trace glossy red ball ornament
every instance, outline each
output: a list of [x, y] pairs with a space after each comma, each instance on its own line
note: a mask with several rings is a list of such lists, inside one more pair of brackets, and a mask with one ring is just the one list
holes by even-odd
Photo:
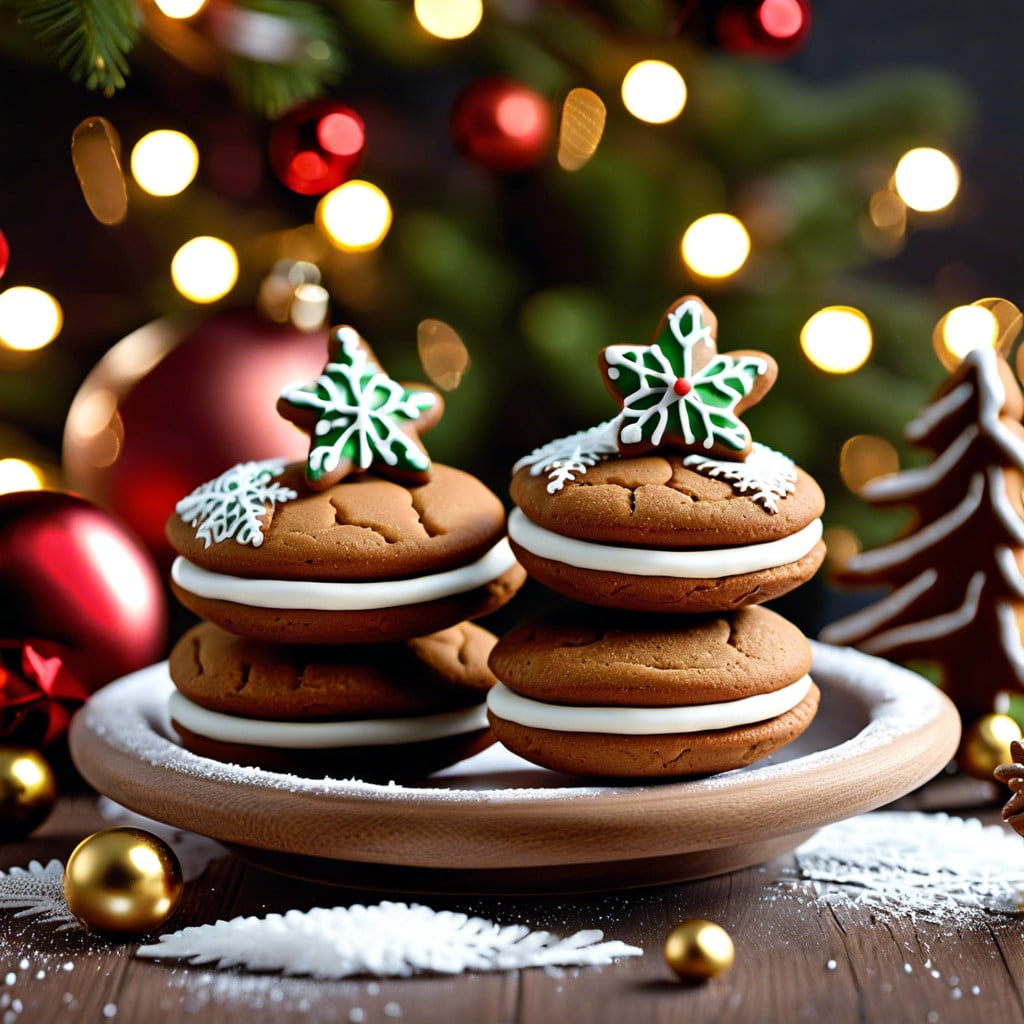
[[8, 243], [4, 233], [0, 229], [0, 278], [2, 278], [8, 266], [10, 252]]
[[[167, 632], [167, 602], [159, 570], [140, 542], [117, 519], [79, 496], [53, 491], [28, 491], [0, 495], [0, 594], [5, 612], [0, 618], [0, 638], [28, 645], [34, 653], [22, 672], [24, 682], [54, 700], [75, 698], [77, 684], [89, 692], [118, 677], [157, 661], [164, 651]], [[14, 691], [24, 697], [24, 686], [7, 690], [9, 699]], [[59, 664], [43, 664], [48, 659], [59, 659]]]
[[321, 195], [340, 185], [349, 178], [365, 147], [365, 126], [361, 117], [348, 107], [329, 98], [302, 105], [283, 115], [272, 127], [268, 144], [268, 154], [271, 165], [279, 180], [289, 189], [302, 195]]
[[252, 310], [225, 310], [189, 327], [158, 320], [137, 330], [113, 347], [89, 374], [72, 402], [64, 429], [63, 466], [71, 486], [115, 514], [136, 532], [166, 570], [173, 557], [163, 529], [177, 502], [198, 486], [239, 462], [277, 457], [300, 461], [306, 457], [308, 437], [275, 413], [278, 394], [289, 384], [314, 378], [322, 371], [327, 329], [307, 333], [270, 321]]
[[449, 124], [451, 136], [457, 148], [468, 158], [482, 167], [500, 174], [512, 174], [532, 170], [540, 164], [549, 150], [552, 139], [552, 115], [550, 103], [536, 91], [512, 79], [501, 77], [492, 77], [475, 81], [459, 94], [452, 107]]

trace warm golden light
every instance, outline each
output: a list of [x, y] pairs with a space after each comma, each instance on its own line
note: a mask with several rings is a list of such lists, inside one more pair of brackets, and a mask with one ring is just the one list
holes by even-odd
[[392, 220], [391, 206], [386, 196], [375, 184], [360, 180], [351, 180], [328, 193], [321, 199], [316, 211], [317, 223], [333, 243], [342, 250], [353, 252], [372, 250], [380, 244], [390, 228]]
[[233, 247], [223, 240], [209, 236], [199, 236], [188, 241], [175, 253], [171, 263], [171, 274], [174, 285], [183, 296], [196, 303], [207, 303], [214, 302], [228, 294], [236, 284], [239, 271], [238, 259]]
[[846, 569], [848, 561], [863, 549], [858, 536], [845, 526], [831, 526], [824, 529], [823, 539], [826, 544], [826, 565], [830, 573], [839, 573]]
[[18, 783], [27, 788], [37, 786], [44, 778], [44, 772], [37, 760], [29, 756], [25, 756], [15, 759], [10, 767], [10, 773]]
[[621, 88], [622, 100], [627, 110], [637, 119], [650, 123], [660, 124], [672, 121], [683, 111], [687, 97], [686, 83], [678, 70], [668, 63], [658, 60], [644, 60], [632, 66], [624, 77]]
[[897, 472], [900, 468], [898, 452], [888, 439], [873, 435], [857, 435], [845, 441], [840, 454], [840, 475], [845, 485], [854, 493], [859, 493], [865, 485], [875, 478]]
[[15, 351], [33, 351], [43, 348], [54, 340], [61, 330], [63, 319], [62, 309], [56, 299], [48, 293], [37, 288], [25, 286], [14, 286], [0, 293], [0, 344]]
[[801, 347], [809, 361], [818, 368], [828, 373], [843, 374], [855, 371], [865, 363], [870, 354], [873, 342], [871, 327], [867, 318], [860, 310], [845, 306], [830, 306], [822, 309], [812, 315], [802, 328], [800, 336]]
[[606, 108], [600, 97], [590, 89], [576, 88], [569, 92], [563, 106], [560, 123], [557, 158], [560, 166], [567, 171], [576, 171], [583, 167], [595, 153], [603, 134], [606, 120]]
[[956, 307], [948, 312], [942, 319], [941, 337], [942, 343], [951, 356], [958, 362], [969, 352], [977, 348], [987, 348], [994, 347], [999, 337], [999, 326], [996, 318], [990, 310], [978, 305], [966, 305]]
[[959, 188], [960, 176], [958, 167], [948, 155], [937, 149], [926, 147], [920, 147], [909, 151], [901, 157], [896, 167], [894, 178], [896, 191], [907, 206], [919, 212], [933, 212], [948, 206], [956, 196]]
[[155, 6], [167, 17], [179, 20], [190, 18], [197, 14], [206, 4], [208, 0], [154, 0]]
[[681, 244], [681, 251], [684, 262], [695, 274], [708, 278], [725, 278], [737, 272], [745, 263], [750, 251], [750, 238], [745, 226], [734, 216], [724, 213], [708, 214], [692, 223], [684, 234]]
[[42, 470], [33, 464], [18, 458], [2, 458], [0, 462], [0, 493], [6, 493], [41, 489], [44, 482], [44, 475]]
[[446, 391], [454, 390], [461, 382], [470, 365], [470, 358], [467, 348], [456, 330], [445, 322], [435, 319], [425, 319], [419, 323], [417, 330], [417, 348], [424, 371], [431, 382], [440, 389]]
[[171, 130], [157, 130], [144, 135], [133, 148], [130, 159], [131, 172], [140, 187], [149, 194], [157, 196], [171, 196], [181, 193], [194, 179], [198, 168], [199, 157], [197, 147], [189, 137], [180, 132]]
[[906, 225], [906, 205], [900, 197], [889, 189], [885, 188], [878, 191], [871, 196], [869, 203], [869, 215], [872, 222], [877, 229], [887, 235], [894, 237], [899, 237], [904, 233]]
[[483, 13], [482, 0], [415, 0], [414, 7], [415, 17], [423, 28], [430, 34], [443, 39], [459, 39], [470, 35], [480, 24]]

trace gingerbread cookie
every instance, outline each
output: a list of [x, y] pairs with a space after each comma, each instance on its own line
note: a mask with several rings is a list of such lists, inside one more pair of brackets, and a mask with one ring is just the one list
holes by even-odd
[[238, 465], [180, 502], [166, 529], [169, 540], [180, 556], [172, 568], [173, 591], [187, 608], [239, 635], [287, 643], [378, 643], [426, 634], [491, 611], [508, 601], [526, 578], [504, 539], [504, 511], [498, 498], [471, 475], [434, 463], [429, 482], [411, 487], [367, 473], [356, 474], [322, 491], [305, 487], [302, 467], [270, 462]]
[[683, 626], [678, 618], [573, 609], [523, 625], [498, 642], [489, 662], [500, 682], [488, 695], [489, 720], [498, 740], [520, 756], [555, 771], [594, 776], [634, 778], [677, 777], [719, 772], [748, 765], [789, 743], [807, 727], [816, 712], [819, 693], [809, 675], [810, 646], [797, 628], [769, 609], [749, 607], [730, 613], [692, 618]]
[[362, 778], [403, 778], [426, 774], [484, 748], [494, 740], [487, 728], [483, 699], [495, 680], [486, 663], [496, 638], [485, 630], [467, 623], [401, 644], [374, 646], [315, 646], [269, 645], [229, 634], [208, 622], [189, 630], [174, 647], [168, 664], [177, 691], [170, 701], [169, 716], [187, 748], [206, 757], [280, 770], [338, 775], [358, 774]]

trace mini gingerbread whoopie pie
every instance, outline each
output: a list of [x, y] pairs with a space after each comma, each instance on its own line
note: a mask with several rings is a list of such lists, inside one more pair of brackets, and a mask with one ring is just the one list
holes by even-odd
[[317, 646], [273, 645], [238, 636], [205, 621], [186, 632], [171, 651], [168, 668], [176, 689], [169, 702], [169, 715], [185, 747], [193, 752], [220, 761], [304, 774], [357, 775], [365, 780], [419, 777], [469, 756], [495, 742], [486, 720], [485, 696], [495, 680], [486, 663], [496, 637], [468, 621], [405, 643]]
[[611, 421], [540, 447], [516, 464], [510, 491], [517, 507], [509, 516], [508, 531], [515, 555], [531, 576], [568, 597], [591, 604], [628, 610], [681, 613], [720, 611], [768, 601], [809, 580], [824, 559], [821, 522], [824, 497], [814, 480], [785, 456], [753, 441], [739, 415], [770, 389], [778, 370], [772, 357], [760, 352], [717, 353], [715, 317], [699, 299], [689, 296], [672, 303], [649, 345], [615, 345], [602, 350], [600, 362], [607, 387], [622, 408]]
[[316, 381], [284, 390], [277, 410], [311, 433], [310, 451], [305, 465], [272, 461], [238, 464], [180, 501], [167, 526], [167, 536], [179, 556], [172, 567], [173, 591], [186, 607], [230, 632], [275, 643], [324, 644], [398, 641], [434, 632], [499, 608], [520, 588], [526, 576], [508, 547], [503, 506], [497, 496], [469, 473], [431, 462], [418, 436], [439, 419], [443, 402], [438, 392], [422, 386], [401, 384], [388, 377], [363, 339], [349, 326], [331, 331], [328, 363]]
[[695, 616], [682, 625], [679, 616], [657, 616], [575, 606], [524, 624], [501, 639], [491, 653], [490, 666], [500, 681], [487, 695], [490, 724], [500, 742], [522, 757], [544, 767], [569, 774], [623, 778], [684, 777], [725, 771], [746, 766], [794, 740], [809, 724], [817, 711], [819, 692], [809, 675], [812, 651], [799, 629], [769, 609], [751, 605], [732, 612]]

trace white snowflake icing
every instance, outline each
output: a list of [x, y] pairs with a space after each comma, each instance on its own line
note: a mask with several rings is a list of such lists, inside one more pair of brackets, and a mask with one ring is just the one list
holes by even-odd
[[232, 538], [238, 543], [259, 547], [263, 541], [262, 521], [265, 515], [278, 504], [296, 498], [297, 492], [274, 481], [284, 472], [285, 462], [277, 460], [237, 464], [213, 480], [203, 484], [175, 505], [178, 515], [196, 529], [196, 538], [203, 541], [206, 547]]
[[621, 416], [612, 420], [562, 438], [550, 441], [516, 462], [513, 472], [529, 466], [533, 477], [547, 471], [549, 479], [547, 492], [554, 494], [602, 460], [618, 452], [617, 433]]
[[58, 860], [54, 859], [44, 866], [36, 860], [31, 861], [27, 868], [13, 867], [6, 871], [0, 871], [0, 909], [17, 911], [15, 918], [36, 917], [38, 923], [59, 924], [58, 931], [81, 927], [68, 908], [63, 889], [63, 864]]
[[430, 467], [430, 459], [400, 426], [407, 421], [414, 421], [437, 403], [437, 397], [429, 392], [408, 390], [388, 376], [370, 357], [358, 334], [351, 328], [342, 327], [335, 333], [340, 344], [339, 359], [327, 363], [322, 374], [312, 384], [286, 389], [280, 397], [295, 407], [315, 410], [319, 417], [313, 429], [313, 439], [308, 458], [311, 480], [333, 471], [344, 458], [350, 458], [359, 469], [366, 470], [379, 458], [387, 465], [424, 471]]
[[642, 955], [642, 949], [616, 941], [604, 941], [601, 930], [584, 930], [564, 939], [545, 931], [532, 931], [524, 925], [501, 926], [466, 914], [386, 901], [377, 905], [311, 909], [270, 915], [263, 918], [245, 917], [184, 929], [138, 949], [139, 957], [186, 959], [193, 964], [215, 963], [219, 967], [243, 966], [251, 970], [273, 970], [322, 978], [341, 978], [361, 974], [404, 977], [421, 972], [456, 974], [467, 970], [482, 971], [507, 970], [539, 966], [569, 966], [609, 964], [614, 958]]
[[767, 511], [774, 514], [778, 512], [778, 501], [795, 491], [797, 477], [795, 464], [787, 456], [755, 441], [746, 461], [740, 462], [713, 459], [698, 455], [689, 455], [683, 461], [684, 466], [710, 477], [727, 481], [737, 493], [747, 494]]

